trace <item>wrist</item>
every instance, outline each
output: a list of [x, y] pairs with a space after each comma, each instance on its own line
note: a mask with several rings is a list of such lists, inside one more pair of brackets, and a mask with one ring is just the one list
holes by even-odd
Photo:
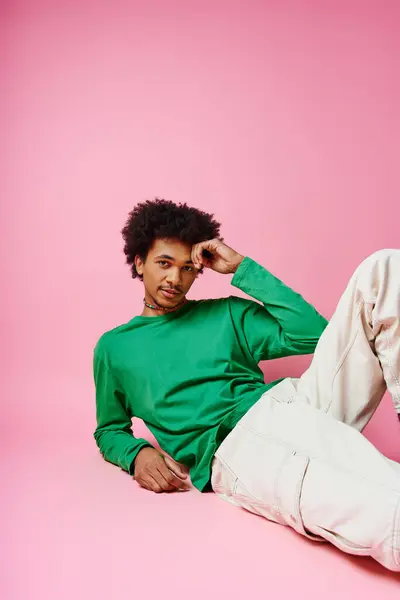
[[235, 273], [240, 265], [243, 261], [245, 257], [239, 254], [238, 254], [236, 259], [235, 260], [231, 270], [231, 273]]
[[136, 467], [135, 466], [135, 464], [140, 454], [141, 455], [142, 453], [142, 456], [148, 453], [147, 452], [142, 452], [146, 450], [146, 451], [150, 450], [154, 451], [154, 448], [150, 445], [143, 445], [138, 451], [136, 455], [131, 464], [132, 468]]

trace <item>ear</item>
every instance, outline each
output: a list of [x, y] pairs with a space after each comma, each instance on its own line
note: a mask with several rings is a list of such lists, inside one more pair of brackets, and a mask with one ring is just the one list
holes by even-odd
[[143, 274], [143, 270], [144, 262], [139, 255], [136, 255], [135, 260], [135, 265], [137, 273], [142, 276]]

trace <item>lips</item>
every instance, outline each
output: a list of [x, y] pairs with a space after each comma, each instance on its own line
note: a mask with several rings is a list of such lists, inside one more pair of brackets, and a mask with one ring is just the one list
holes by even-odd
[[171, 299], [172, 299], [179, 295], [179, 292], [176, 292], [172, 290], [165, 289], [161, 289], [161, 291], [166, 298]]

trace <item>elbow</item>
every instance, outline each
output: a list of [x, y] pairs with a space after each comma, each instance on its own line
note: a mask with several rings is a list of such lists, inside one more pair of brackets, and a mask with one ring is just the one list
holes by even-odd
[[321, 315], [319, 315], [319, 318], [312, 329], [308, 331], [306, 335], [301, 339], [297, 339], [294, 343], [303, 348], [306, 347], [307, 349], [306, 353], [308, 354], [313, 353], [319, 341], [319, 340], [327, 326], [329, 322]]
[[107, 442], [106, 440], [107, 436], [107, 432], [102, 429], [98, 428], [94, 432], [93, 436], [95, 440], [97, 446], [100, 452], [104, 458], [106, 458], [107, 452]]
[[312, 338], [314, 339], [309, 339], [301, 341], [299, 341], [296, 343], [292, 342], [292, 346], [295, 351], [295, 354], [304, 355], [306, 355], [313, 354], [317, 345], [318, 341], [318, 337], [317, 339]]
[[302, 337], [292, 338], [294, 337], [287, 337], [287, 342], [288, 346], [292, 348], [294, 354], [299, 354], [304, 355], [313, 354], [319, 341], [324, 329], [319, 332], [315, 331], [312, 336], [310, 335]]

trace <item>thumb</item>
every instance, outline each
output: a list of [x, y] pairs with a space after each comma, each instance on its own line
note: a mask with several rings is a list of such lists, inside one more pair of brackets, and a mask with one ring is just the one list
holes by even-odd
[[187, 474], [184, 470], [183, 467], [168, 457], [164, 455], [164, 459], [167, 466], [178, 478], [183, 479], [187, 479]]

